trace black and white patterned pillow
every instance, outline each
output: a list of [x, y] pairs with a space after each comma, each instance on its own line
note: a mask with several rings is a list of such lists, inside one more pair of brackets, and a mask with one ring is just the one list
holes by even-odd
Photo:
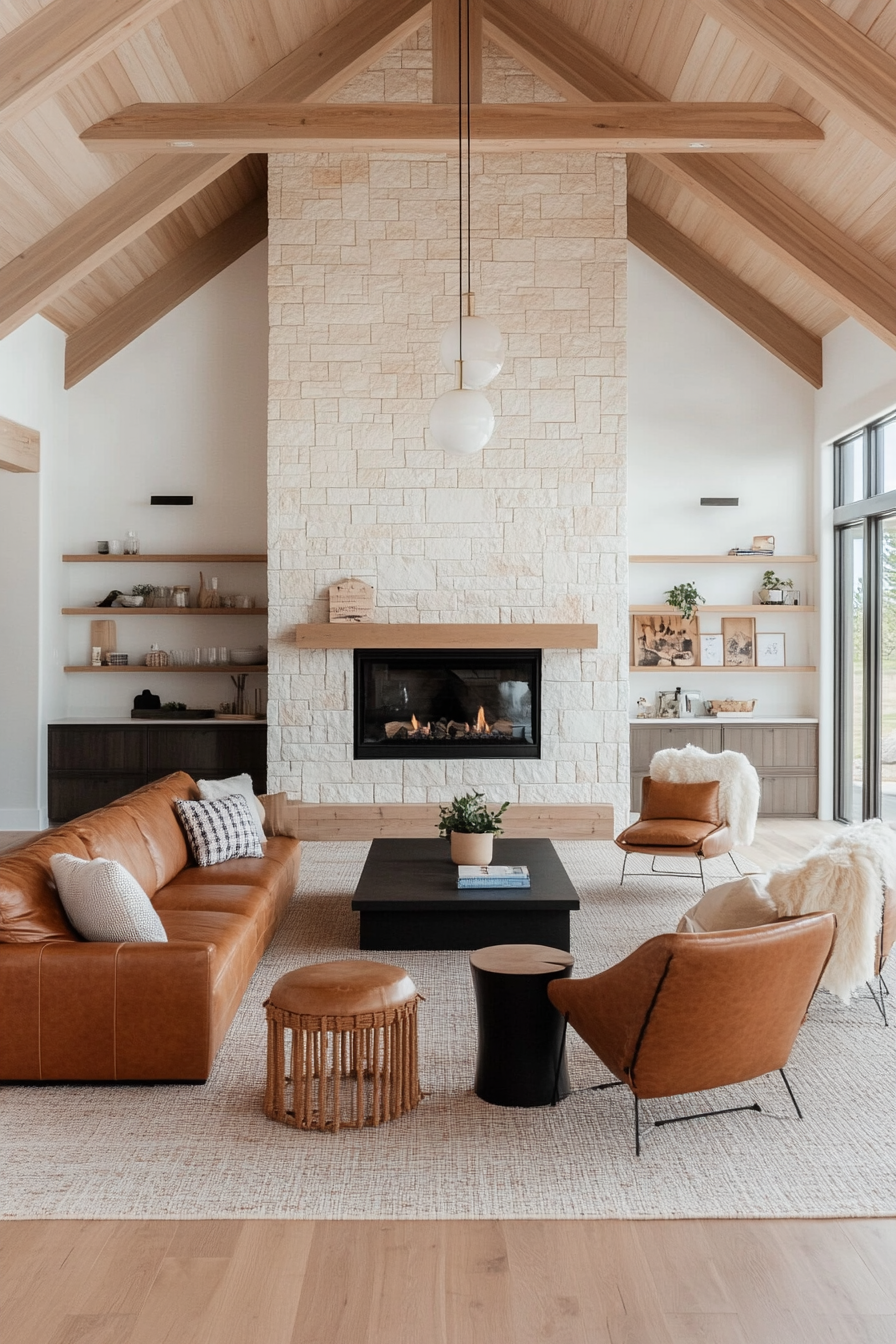
[[237, 857], [263, 857], [263, 850], [258, 836], [255, 822], [245, 798], [239, 794], [212, 801], [196, 801], [176, 800], [176, 806], [195, 860], [199, 866], [211, 866]]

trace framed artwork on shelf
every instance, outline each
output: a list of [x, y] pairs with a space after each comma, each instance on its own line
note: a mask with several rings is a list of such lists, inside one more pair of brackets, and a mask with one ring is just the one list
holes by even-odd
[[665, 612], [652, 615], [635, 615], [632, 619], [632, 638], [631, 661], [633, 666], [640, 668], [651, 668], [693, 667], [698, 664], [699, 651], [698, 642], [698, 624], [696, 616], [687, 621], [677, 612]]
[[755, 652], [755, 617], [736, 616], [734, 617], [723, 617], [721, 623], [724, 648], [724, 666], [729, 667], [752, 667], [756, 665]]
[[678, 695], [674, 692], [659, 692], [657, 696], [657, 718], [680, 718], [680, 704]]
[[783, 632], [760, 632], [756, 637], [755, 645], [756, 657], [756, 666], [761, 667], [785, 667], [785, 636]]
[[720, 634], [701, 634], [699, 638], [700, 646], [700, 662], [703, 667], [722, 667], [724, 663], [724, 637]]

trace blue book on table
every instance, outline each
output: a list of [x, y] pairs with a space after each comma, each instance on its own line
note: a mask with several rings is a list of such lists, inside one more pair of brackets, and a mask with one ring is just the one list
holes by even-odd
[[529, 888], [531, 884], [528, 868], [524, 866], [482, 865], [458, 865], [458, 889]]

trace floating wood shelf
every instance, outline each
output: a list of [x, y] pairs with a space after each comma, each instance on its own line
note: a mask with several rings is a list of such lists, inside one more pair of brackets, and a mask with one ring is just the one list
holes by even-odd
[[741, 556], [701, 554], [699, 555], [629, 555], [629, 562], [633, 564], [699, 563], [714, 564], [751, 564], [764, 563], [768, 565], [799, 564], [811, 564], [817, 561], [816, 555], [773, 555]]
[[695, 672], [700, 674], [733, 673], [749, 674], [758, 673], [813, 673], [817, 671], [816, 666], [802, 665], [786, 665], [782, 667], [768, 667], [746, 666], [733, 667], [697, 665], [686, 667], [663, 666], [641, 667], [630, 665], [629, 671], [635, 673], [659, 673], [664, 675], [681, 674]]
[[266, 672], [268, 664], [240, 665], [232, 665], [226, 664], [178, 666], [170, 665], [159, 667], [149, 667], [144, 664], [130, 664], [123, 666], [111, 666], [75, 665], [65, 666], [63, 670], [67, 673], [142, 673], [148, 676], [173, 673], [237, 673]]
[[[813, 605], [781, 605], [777, 604], [717, 605], [698, 604], [695, 610], [698, 616], [704, 612], [713, 612], [737, 614], [756, 612], [777, 614], [783, 611], [790, 612], [803, 612], [814, 613], [816, 609]], [[655, 604], [632, 604], [628, 610], [634, 614], [659, 614], [679, 610], [667, 604]]]
[[116, 618], [120, 615], [193, 616], [265, 616], [269, 613], [267, 607], [243, 608], [153, 607], [104, 607], [90, 606], [62, 608], [62, 615], [87, 615], [105, 617], [106, 613]]
[[192, 563], [219, 564], [240, 563], [267, 564], [267, 555], [263, 553], [231, 554], [148, 554], [126, 555], [98, 554], [66, 554], [62, 556], [63, 563], [135, 563]]
[[514, 649], [527, 648], [556, 649], [597, 648], [598, 628], [596, 624], [443, 624], [319, 623], [296, 626], [296, 645], [306, 648], [359, 649], [384, 648], [407, 649]]

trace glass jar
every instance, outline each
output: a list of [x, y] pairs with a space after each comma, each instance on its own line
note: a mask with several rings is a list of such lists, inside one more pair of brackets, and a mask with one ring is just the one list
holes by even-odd
[[187, 607], [191, 606], [191, 585], [178, 585], [173, 587], [172, 592], [172, 605], [176, 607]]
[[127, 530], [124, 546], [124, 554], [131, 555], [135, 555], [139, 554], [139, 538], [134, 530]]

